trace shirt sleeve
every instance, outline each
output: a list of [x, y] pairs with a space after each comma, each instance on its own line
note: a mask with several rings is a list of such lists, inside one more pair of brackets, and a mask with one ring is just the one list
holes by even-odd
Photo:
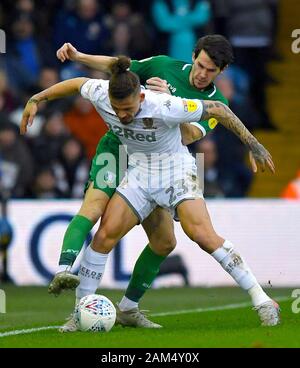
[[195, 99], [187, 99], [174, 96], [171, 96], [167, 94], [160, 94], [156, 96], [159, 98], [160, 111], [161, 117], [164, 121], [170, 128], [185, 122], [196, 122], [201, 120], [203, 111], [203, 104], [201, 100]]
[[90, 100], [92, 103], [98, 101], [104, 97], [106, 96], [107, 89], [105, 88], [104, 83], [103, 85], [104, 80], [96, 79], [88, 79], [81, 87], [80, 92], [83, 98]]

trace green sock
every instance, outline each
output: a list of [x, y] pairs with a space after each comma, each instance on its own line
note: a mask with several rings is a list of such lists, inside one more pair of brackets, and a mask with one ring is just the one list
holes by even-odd
[[151, 285], [158, 273], [161, 263], [165, 260], [166, 256], [161, 256], [154, 253], [148, 244], [140, 255], [136, 263], [128, 286], [125, 295], [127, 298], [133, 301], [138, 302], [144, 294], [151, 286]]
[[72, 265], [80, 251], [88, 234], [93, 227], [93, 223], [85, 217], [80, 215], [76, 215], [69, 224], [64, 236], [62, 249], [59, 261], [59, 265]]

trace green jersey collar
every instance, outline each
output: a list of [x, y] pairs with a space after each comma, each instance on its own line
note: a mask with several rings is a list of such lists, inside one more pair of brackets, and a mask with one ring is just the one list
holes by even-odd
[[[209, 93], [208, 96], [210, 99], [216, 92], [216, 87], [213, 82], [204, 89], [199, 92], [205, 92]], [[190, 84], [189, 76], [192, 69], [192, 64], [184, 64], [182, 68], [182, 70], [186, 78], [188, 83]], [[191, 86], [195, 91], [199, 91], [200, 90], [195, 87], [196, 86]]]

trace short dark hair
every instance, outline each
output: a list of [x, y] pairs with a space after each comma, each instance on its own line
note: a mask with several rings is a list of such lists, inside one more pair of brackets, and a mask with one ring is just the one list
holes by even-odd
[[209, 35], [202, 37], [198, 40], [194, 49], [195, 59], [203, 49], [208, 55], [221, 70], [227, 65], [233, 62], [234, 58], [233, 55], [233, 51], [232, 47], [230, 43], [225, 37], [221, 35], [216, 34], [214, 35]]
[[116, 99], [122, 99], [127, 97], [140, 91], [140, 80], [138, 76], [134, 73], [129, 70], [131, 62], [130, 58], [124, 56], [120, 56], [111, 64], [110, 69], [111, 73], [112, 73], [109, 84], [109, 95]]

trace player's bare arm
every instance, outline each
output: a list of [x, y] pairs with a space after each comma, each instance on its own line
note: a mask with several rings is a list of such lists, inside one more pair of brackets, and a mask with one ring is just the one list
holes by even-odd
[[183, 123], [181, 124], [180, 125], [181, 134], [182, 138], [182, 142], [184, 145], [188, 145], [196, 141], [201, 139], [203, 136], [203, 134], [201, 130], [195, 126], [190, 124], [191, 123]]
[[32, 125], [35, 116], [38, 110], [38, 104], [43, 101], [47, 101], [56, 99], [68, 96], [73, 95], [79, 92], [81, 87], [89, 78], [75, 78], [73, 79], [67, 80], [56, 84], [44, 90], [39, 93], [32, 96], [28, 101], [25, 107], [23, 112], [22, 119], [20, 127], [20, 132], [23, 136], [27, 131], [27, 127]]
[[65, 43], [61, 48], [57, 50], [56, 57], [62, 62], [69, 60], [79, 62], [93, 69], [101, 71], [106, 73], [110, 73], [110, 67], [113, 62], [118, 58], [114, 57], [98, 55], [91, 55], [80, 52], [70, 43]]
[[223, 126], [230, 130], [239, 137], [239, 138], [245, 145], [249, 147], [250, 151], [250, 161], [253, 171], [257, 173], [257, 163], [261, 167], [262, 171], [265, 171], [266, 166], [270, 169], [272, 173], [275, 173], [275, 167], [270, 154], [258, 141], [249, 131], [235, 114], [224, 104], [220, 102], [208, 101], [203, 101], [203, 111], [202, 120], [207, 120], [211, 117], [215, 117]]

